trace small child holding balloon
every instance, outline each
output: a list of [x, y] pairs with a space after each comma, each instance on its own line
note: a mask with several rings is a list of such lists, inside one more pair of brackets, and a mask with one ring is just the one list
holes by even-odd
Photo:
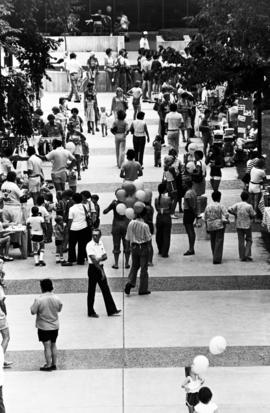
[[204, 378], [203, 380], [199, 375], [194, 372], [194, 368], [193, 365], [191, 366], [185, 367], [185, 372], [186, 378], [182, 384], [181, 387], [185, 389], [186, 393], [186, 404], [188, 408], [189, 413], [194, 413], [194, 409], [195, 407], [199, 402], [199, 391], [204, 382]]

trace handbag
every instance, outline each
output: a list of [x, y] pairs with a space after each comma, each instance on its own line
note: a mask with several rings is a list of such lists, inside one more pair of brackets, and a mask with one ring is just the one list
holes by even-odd
[[93, 222], [91, 212], [91, 207], [89, 202], [89, 208], [90, 208], [89, 212], [83, 204], [84, 213], [85, 211], [85, 216], [87, 224], [87, 227], [90, 229], [94, 228], [93, 227]]

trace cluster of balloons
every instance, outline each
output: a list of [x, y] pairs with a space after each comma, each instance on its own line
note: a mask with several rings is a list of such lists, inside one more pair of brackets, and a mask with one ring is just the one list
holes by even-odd
[[[227, 346], [227, 344], [225, 338], [221, 336], [214, 336], [210, 341], [209, 345], [209, 349], [211, 354], [216, 355], [220, 354], [224, 352]], [[209, 366], [209, 361], [207, 357], [203, 355], [198, 355], [194, 358], [193, 363], [193, 369], [196, 374], [201, 375], [205, 373]]]
[[116, 197], [119, 202], [116, 208], [117, 214], [125, 216], [130, 220], [134, 218], [136, 214], [141, 213], [145, 207], [145, 202], [149, 202], [152, 197], [152, 191], [148, 189], [144, 189], [144, 183], [140, 178], [132, 182], [130, 181], [126, 181], [121, 185], [123, 186], [116, 191]]

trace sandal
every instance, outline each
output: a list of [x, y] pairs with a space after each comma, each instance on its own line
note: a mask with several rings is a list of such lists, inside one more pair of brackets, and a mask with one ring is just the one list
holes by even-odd
[[114, 269], [118, 269], [120, 268], [116, 265], [112, 265], [112, 268]]

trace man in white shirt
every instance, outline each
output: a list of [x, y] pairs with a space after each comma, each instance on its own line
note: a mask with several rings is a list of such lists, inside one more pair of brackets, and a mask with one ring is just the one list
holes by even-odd
[[2, 184], [1, 191], [3, 195], [4, 208], [3, 209], [3, 220], [6, 224], [6, 222], [11, 222], [17, 224], [22, 224], [22, 214], [21, 207], [20, 198], [22, 194], [21, 190], [15, 182], [17, 177], [15, 171], [10, 171], [7, 175], [7, 180]]
[[82, 69], [78, 62], [76, 61], [76, 57], [77, 57], [75, 53], [71, 53], [70, 55], [70, 59], [67, 63], [66, 68], [67, 72], [68, 72], [71, 85], [71, 89], [69, 95], [68, 94], [68, 99], [70, 102], [74, 93], [75, 96], [75, 101], [73, 102], [80, 102], [80, 97], [78, 91], [78, 82], [82, 77]]
[[179, 113], [177, 111], [177, 106], [175, 103], [171, 103], [173, 104], [170, 104], [170, 112], [166, 115], [165, 120], [165, 127], [168, 132], [167, 134], [168, 144], [171, 148], [174, 148], [177, 152], [178, 154], [179, 150], [179, 132], [182, 127], [183, 127], [184, 123], [183, 116]]
[[47, 160], [52, 162], [52, 168], [51, 175], [53, 183], [55, 187], [56, 191], [65, 191], [65, 184], [67, 179], [67, 175], [66, 170], [68, 166], [68, 161], [75, 161], [75, 158], [69, 150], [63, 148], [62, 144], [63, 143], [57, 140], [53, 140], [53, 147], [54, 149], [45, 156], [39, 156], [43, 160]]
[[99, 318], [98, 314], [94, 311], [94, 302], [95, 298], [96, 284], [98, 284], [101, 290], [106, 308], [108, 316], [118, 315], [122, 310], [118, 310], [115, 304], [109, 288], [103, 266], [103, 261], [107, 260], [107, 255], [102, 241], [100, 240], [101, 236], [101, 232], [100, 229], [94, 229], [92, 235], [92, 240], [87, 244], [86, 249], [89, 264], [88, 271], [88, 294], [87, 298], [88, 316], [94, 318]]
[[29, 146], [27, 149], [27, 153], [29, 157], [27, 164], [29, 183], [29, 191], [33, 199], [34, 203], [35, 204], [36, 204], [37, 198], [40, 194], [41, 185], [41, 181], [44, 180], [44, 175], [42, 167], [42, 161], [36, 154], [35, 148], [33, 146]]
[[148, 33], [149, 32], [145, 31], [142, 34], [142, 36], [140, 40], [140, 48], [142, 48], [146, 50], [150, 50], [150, 48], [148, 38]]

